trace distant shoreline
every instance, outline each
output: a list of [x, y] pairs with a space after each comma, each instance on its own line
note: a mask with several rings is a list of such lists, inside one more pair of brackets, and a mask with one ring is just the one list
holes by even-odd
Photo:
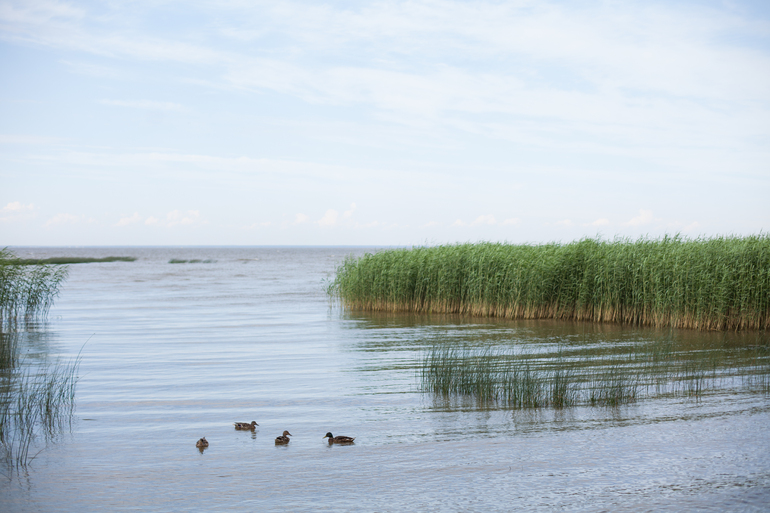
[[7, 260], [2, 263], [13, 265], [59, 265], [70, 264], [91, 263], [114, 262], [132, 262], [137, 260], [137, 257], [122, 256], [109, 256], [100, 258], [88, 257], [54, 257], [37, 259], [35, 258], [16, 258]]

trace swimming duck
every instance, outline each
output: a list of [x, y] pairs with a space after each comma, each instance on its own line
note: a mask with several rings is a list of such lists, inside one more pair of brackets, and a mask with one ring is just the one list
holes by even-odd
[[289, 436], [293, 436], [288, 431], [284, 431], [282, 435], [277, 437], [276, 436], [275, 443], [277, 445], [285, 445], [289, 443], [290, 441]]
[[333, 436], [331, 432], [327, 432], [327, 434], [322, 438], [329, 438], [329, 443], [331, 444], [335, 443], [340, 444], [349, 444], [354, 442], [355, 438], [346, 436]]
[[252, 421], [251, 423], [241, 422], [235, 422], [234, 425], [236, 430], [255, 430], [255, 426], [259, 426], [260, 425], [255, 422], [257, 421]]
[[203, 437], [196, 442], [196, 447], [201, 448], [205, 448], [209, 446], [209, 442], [207, 441], [205, 437]]

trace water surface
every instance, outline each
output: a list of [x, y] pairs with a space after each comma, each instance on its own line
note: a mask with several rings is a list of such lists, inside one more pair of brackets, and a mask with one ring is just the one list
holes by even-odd
[[[70, 265], [70, 275], [47, 322], [26, 338], [31, 355], [68, 359], [83, 350], [73, 429], [45, 448], [24, 473], [0, 480], [2, 511], [108, 511], [401, 510], [447, 511], [574, 510], [596, 511], [681, 510], [766, 510], [770, 500], [770, 401], [767, 395], [738, 387], [713, 390], [696, 398], [680, 396], [649, 398], [618, 408], [581, 406], [567, 409], [511, 410], [421, 393], [418, 366], [426, 350], [436, 344], [525, 348], [539, 350], [624, 346], [667, 336], [731, 348], [767, 343], [765, 337], [687, 332], [670, 333], [616, 326], [532, 321], [515, 322], [445, 316], [381, 315], [344, 312], [326, 298], [325, 283], [344, 256], [374, 250], [362, 248], [14, 248], [19, 257], [135, 255], [138, 261]], [[322, 438], [327, 431], [356, 437], [355, 446], [328, 446]], [[234, 431], [232, 421], [255, 421], [261, 425], [255, 433]], [[272, 440], [285, 429], [295, 435], [288, 446], [276, 447]], [[212, 445], [201, 454], [194, 445], [204, 435]], [[172, 264], [171, 259], [210, 262]]]

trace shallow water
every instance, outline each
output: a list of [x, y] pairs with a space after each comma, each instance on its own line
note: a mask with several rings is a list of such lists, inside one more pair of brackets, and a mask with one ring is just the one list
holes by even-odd
[[[770, 398], [766, 394], [737, 389], [713, 390], [697, 399], [685, 397], [650, 398], [619, 408], [590, 407], [513, 411], [460, 400], [446, 401], [420, 392], [417, 368], [425, 350], [437, 343], [479, 346], [544, 348], [625, 345], [664, 336], [660, 332], [614, 326], [548, 322], [512, 322], [444, 316], [374, 315], [344, 312], [326, 299], [324, 282], [345, 255], [367, 251], [359, 248], [14, 248], [19, 257], [136, 255], [138, 261], [73, 265], [48, 322], [27, 336], [30, 357], [71, 358], [83, 349], [73, 430], [42, 450], [26, 472], [0, 479], [2, 511], [119, 510], [183, 511], [256, 510], [326, 511], [367, 510], [485, 511], [536, 510], [634, 511], [659, 510], [767, 510], [770, 503]], [[738, 346], [756, 343], [745, 336], [680, 332], [677, 338]], [[357, 437], [355, 445], [329, 447], [322, 438], [327, 431]], [[255, 421], [261, 425], [255, 433], [234, 431], [232, 421]], [[272, 440], [286, 428], [294, 435], [289, 446], [275, 446]], [[201, 454], [194, 442], [204, 435], [212, 445]], [[169, 264], [170, 259], [213, 260], [208, 263]]]

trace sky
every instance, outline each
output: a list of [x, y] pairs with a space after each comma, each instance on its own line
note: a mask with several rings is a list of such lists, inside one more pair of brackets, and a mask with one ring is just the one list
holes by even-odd
[[566, 242], [587, 237], [654, 237], [677, 233], [690, 238], [765, 233], [770, 229], [770, 6], [767, 2], [715, 1], [502, 1], [270, 2], [235, 0], [74, 1], [0, 0], [0, 246], [169, 245], [415, 245], [481, 241], [521, 243]]

